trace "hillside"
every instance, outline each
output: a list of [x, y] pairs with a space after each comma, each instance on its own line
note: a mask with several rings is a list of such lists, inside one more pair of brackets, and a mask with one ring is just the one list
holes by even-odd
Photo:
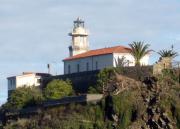
[[26, 118], [21, 117], [18, 119], [8, 122], [4, 129], [65, 129], [130, 129], [180, 129], [180, 86], [177, 80], [176, 76], [167, 70], [157, 77], [150, 77], [144, 78], [141, 82], [128, 77], [124, 76], [118, 72], [113, 70], [109, 70], [105, 72], [108, 76], [106, 82], [106, 84], [96, 89], [97, 90], [102, 89], [104, 93], [104, 98], [100, 101], [96, 103], [73, 103], [65, 105], [56, 106], [51, 108], [41, 109], [41, 113], [37, 115], [33, 115]]

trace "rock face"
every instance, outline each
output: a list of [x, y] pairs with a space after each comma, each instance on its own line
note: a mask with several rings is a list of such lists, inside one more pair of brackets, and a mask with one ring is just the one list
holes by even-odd
[[[162, 94], [168, 92], [168, 89], [165, 89], [165, 91], [161, 88], [159, 88], [157, 81], [158, 80], [154, 77], [146, 77], [143, 82], [144, 83], [136, 81], [133, 79], [120, 75], [117, 74], [115, 78], [115, 81], [110, 81], [108, 86], [106, 90], [110, 93], [110, 92], [114, 94], [112, 95], [117, 95], [126, 90], [138, 88], [140, 93], [139, 92], [141, 99], [144, 101], [141, 104], [145, 106], [146, 110], [139, 120], [133, 123], [132, 126], [129, 127], [129, 129], [175, 129], [176, 125], [173, 119], [169, 117], [167, 111], [162, 109], [162, 108], [160, 105]], [[114, 120], [114, 125], [118, 125], [118, 121], [116, 116], [118, 116], [119, 115], [114, 113], [112, 106], [111, 109], [111, 115], [108, 114], [109, 117]], [[140, 121], [142, 122], [138, 123], [138, 121]]]
[[106, 88], [105, 87], [105, 92], [113, 92], [114, 95], [117, 95], [126, 90], [136, 88], [141, 88], [139, 87], [141, 82], [139, 82], [131, 78], [115, 73], [115, 78], [114, 78], [111, 80], [109, 82]]
[[157, 87], [156, 81], [155, 80], [151, 78], [147, 78], [144, 82], [147, 87], [147, 89], [143, 89], [146, 91], [146, 95], [142, 94], [143, 100], [144, 98], [144, 103], [146, 106], [147, 107], [144, 121], [146, 124], [147, 125], [141, 128], [147, 129], [145, 128], [153, 129], [174, 129], [172, 124], [173, 124], [172, 120], [170, 119], [166, 113], [166, 111], [161, 110], [160, 106], [159, 108], [160, 96], [161, 92]]

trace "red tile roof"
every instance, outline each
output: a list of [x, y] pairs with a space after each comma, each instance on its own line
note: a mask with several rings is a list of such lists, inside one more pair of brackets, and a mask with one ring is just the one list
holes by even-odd
[[130, 49], [130, 48], [122, 46], [114, 46], [116, 47], [111, 47], [99, 49], [87, 51], [88, 52], [83, 53], [70, 57], [64, 59], [63, 61], [71, 60], [76, 59], [88, 57], [93, 56], [103, 55], [115, 53], [129, 53]]

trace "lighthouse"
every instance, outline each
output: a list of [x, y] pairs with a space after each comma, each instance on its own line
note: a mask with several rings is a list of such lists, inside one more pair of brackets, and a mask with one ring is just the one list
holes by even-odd
[[74, 22], [74, 25], [71, 33], [69, 33], [69, 37], [70, 35], [72, 39], [71, 44], [69, 47], [69, 55], [70, 57], [86, 52], [90, 49], [89, 48], [88, 35], [89, 35], [87, 29], [85, 28], [84, 21], [78, 17]]

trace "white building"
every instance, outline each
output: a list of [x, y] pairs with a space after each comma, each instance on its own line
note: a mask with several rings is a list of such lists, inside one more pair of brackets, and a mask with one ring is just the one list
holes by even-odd
[[[99, 70], [108, 67], [116, 67], [120, 59], [124, 58], [125, 66], [133, 66], [135, 65], [135, 61], [133, 57], [130, 53], [130, 48], [123, 46], [117, 46], [113, 47], [105, 48], [94, 50], [89, 50], [88, 35], [88, 33], [84, 25], [84, 21], [83, 21], [79, 18], [75, 21], [74, 22], [74, 27], [72, 31], [69, 35], [72, 36], [72, 43], [69, 49], [70, 56], [69, 57], [64, 59], [64, 74], [68, 74], [73, 73], [88, 71]], [[148, 65], [149, 57], [149, 55], [145, 55], [140, 61], [141, 65]]]
[[41, 84], [41, 79], [44, 77], [50, 76], [50, 74], [44, 73], [39, 73], [27, 72], [23, 72], [23, 74], [21, 75], [9, 77], [7, 78], [8, 82], [8, 96], [11, 92], [12, 91], [19, 87], [28, 86], [40, 86]]

